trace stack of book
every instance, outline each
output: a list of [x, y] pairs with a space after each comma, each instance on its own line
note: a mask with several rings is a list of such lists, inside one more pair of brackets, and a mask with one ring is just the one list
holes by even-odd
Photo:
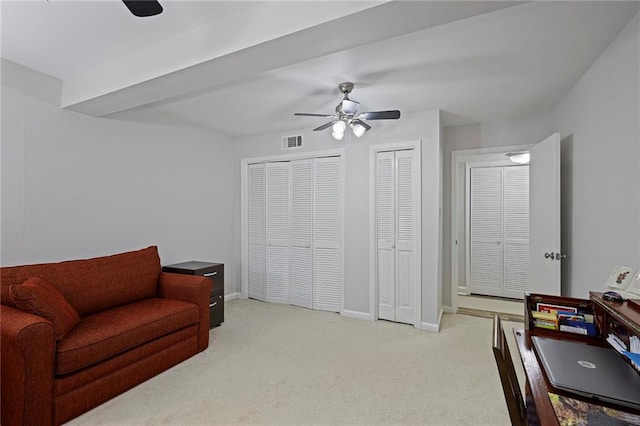
[[534, 326], [540, 328], [594, 336], [597, 334], [593, 315], [585, 312], [580, 312], [574, 307], [537, 303], [537, 309], [530, 312], [534, 319]]

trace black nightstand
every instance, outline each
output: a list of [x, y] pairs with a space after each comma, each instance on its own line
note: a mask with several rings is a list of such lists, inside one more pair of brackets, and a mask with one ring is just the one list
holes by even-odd
[[210, 328], [218, 326], [224, 321], [224, 264], [196, 261], [188, 261], [180, 263], [169, 265], [163, 267], [163, 272], [178, 273], [183, 274], [204, 276], [213, 280], [213, 285], [210, 297], [209, 307], [210, 311]]

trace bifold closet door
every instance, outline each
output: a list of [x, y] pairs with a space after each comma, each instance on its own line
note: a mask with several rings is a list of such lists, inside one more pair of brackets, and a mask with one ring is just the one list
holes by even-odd
[[290, 162], [284, 162], [266, 163], [266, 302], [289, 303], [289, 291], [290, 259], [289, 250], [290, 240]]
[[313, 271], [312, 267], [313, 255], [312, 243], [313, 239], [313, 159], [291, 161], [291, 235], [290, 258], [290, 304], [307, 308], [313, 308]]
[[336, 157], [315, 158], [313, 179], [314, 195], [314, 209], [313, 228], [314, 232], [313, 245], [313, 309], [340, 312], [340, 286], [342, 274], [342, 249], [341, 245], [342, 225], [342, 194], [341, 157]]
[[470, 213], [470, 288], [472, 293], [478, 294], [516, 298], [521, 299], [525, 291], [529, 291], [529, 166], [497, 166], [471, 168]]
[[524, 293], [531, 290], [530, 286], [529, 251], [530, 246], [529, 231], [529, 166], [509, 166], [504, 168], [503, 205], [504, 230], [503, 243], [504, 254], [503, 258], [504, 270], [504, 297], [523, 299]]
[[378, 152], [376, 160], [376, 211], [378, 306], [378, 318], [405, 323], [414, 324], [416, 315], [416, 291], [417, 279], [415, 274], [416, 264], [415, 208], [414, 202], [415, 174], [415, 159], [413, 150]]
[[252, 164], [248, 165], [248, 190], [247, 211], [248, 225], [247, 223], [248, 241], [248, 297], [266, 302], [266, 274], [265, 225], [265, 163], [260, 164]]

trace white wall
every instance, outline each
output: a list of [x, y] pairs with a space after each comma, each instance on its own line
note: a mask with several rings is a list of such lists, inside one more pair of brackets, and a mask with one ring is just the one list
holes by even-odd
[[94, 118], [59, 108], [61, 81], [8, 61], [2, 60], [2, 125], [1, 262], [3, 266], [93, 257], [158, 245], [163, 265], [193, 259], [224, 262], [229, 271], [226, 275], [226, 293], [234, 292], [238, 259], [232, 249], [236, 236], [232, 227], [235, 188], [231, 186], [233, 146], [227, 137], [208, 131], [171, 125], [143, 124], [114, 119]]
[[[422, 226], [422, 274], [422, 321], [430, 325], [437, 324], [440, 307], [438, 273], [439, 258], [438, 247], [440, 176], [440, 118], [437, 111], [403, 115], [399, 121], [377, 121], [371, 123], [373, 129], [360, 139], [354, 138], [338, 142], [331, 138], [330, 131], [314, 132], [310, 129], [322, 123], [308, 121], [310, 125], [297, 132], [286, 132], [286, 135], [303, 134], [304, 146], [296, 151], [283, 151], [281, 147], [282, 133], [240, 138], [236, 139], [235, 160], [237, 178], [234, 185], [239, 187], [240, 159], [253, 158], [295, 152], [309, 152], [345, 148], [345, 233], [344, 237], [345, 257], [344, 272], [345, 294], [345, 310], [365, 315], [369, 314], [370, 283], [369, 278], [369, 174], [370, 166], [369, 155], [370, 145], [415, 140], [422, 140], [422, 203], [423, 207]], [[237, 235], [236, 253], [240, 254], [240, 227], [236, 225]], [[240, 200], [235, 205], [235, 217], [240, 218]]]
[[572, 296], [586, 297], [589, 290], [600, 290], [613, 267], [617, 264], [640, 268], [640, 131], [640, 13], [624, 29], [553, 111], [554, 127], [562, 134], [562, 167], [563, 251], [569, 255], [563, 266], [563, 292]]

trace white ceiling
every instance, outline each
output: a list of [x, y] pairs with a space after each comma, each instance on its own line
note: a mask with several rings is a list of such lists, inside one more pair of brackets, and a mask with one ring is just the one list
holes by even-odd
[[161, 1], [165, 12], [153, 18], [134, 18], [120, 1], [2, 0], [2, 56], [64, 80], [62, 106], [84, 113], [130, 119], [155, 113], [235, 136], [277, 132], [321, 125], [323, 118], [293, 117], [294, 112], [331, 113], [341, 98], [336, 86], [344, 80], [356, 83], [351, 98], [360, 102], [362, 111], [400, 109], [403, 114], [441, 108], [446, 125], [524, 117], [548, 112], [569, 90], [638, 11], [640, 3], [607, 1], [529, 2], [341, 1], [252, 2], [236, 1]]

